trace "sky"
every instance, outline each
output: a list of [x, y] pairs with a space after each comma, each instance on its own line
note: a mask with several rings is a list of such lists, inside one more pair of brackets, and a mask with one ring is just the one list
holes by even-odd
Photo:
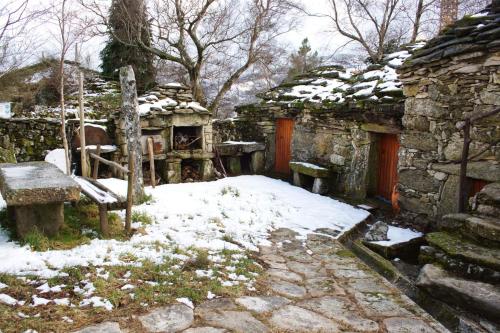
[[[289, 44], [291, 51], [298, 49], [303, 39], [308, 38], [311, 46], [314, 51], [318, 51], [320, 55], [328, 55], [332, 54], [334, 50], [345, 42], [345, 40], [329, 30], [330, 26], [329, 18], [310, 17], [304, 14], [300, 17], [297, 29], [282, 36], [280, 42]], [[99, 53], [103, 46], [106, 38], [94, 38], [83, 45], [82, 54], [91, 54], [91, 67], [97, 69], [100, 63], [99, 57]], [[329, 9], [328, 0], [299, 0], [303, 4], [307, 11], [314, 13], [327, 14]], [[53, 55], [57, 53], [57, 43], [49, 42], [45, 43], [44, 52], [47, 55]], [[53, 0], [38, 0], [37, 3], [46, 4], [53, 2]], [[42, 30], [49, 30], [49, 25], [47, 24], [41, 27]], [[71, 51], [68, 56], [71, 59], [74, 53]], [[45, 35], [50, 36], [47, 32]]]

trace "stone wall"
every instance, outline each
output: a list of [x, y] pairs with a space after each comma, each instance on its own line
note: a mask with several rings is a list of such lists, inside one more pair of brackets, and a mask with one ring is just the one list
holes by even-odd
[[[498, 32], [491, 34], [482, 30], [474, 34], [476, 27], [481, 27], [477, 21], [468, 28], [461, 23], [430, 43], [406, 63], [400, 71], [400, 78], [404, 85], [404, 94], [406, 95], [405, 114], [403, 118], [404, 131], [401, 136], [399, 171], [399, 181], [400, 201], [402, 208], [414, 212], [436, 216], [456, 212], [458, 208], [459, 163], [463, 146], [463, 132], [457, 129], [465, 117], [486, 113], [500, 106], [500, 46], [498, 42]], [[498, 143], [500, 139], [500, 114], [473, 123], [471, 133], [470, 157], [474, 157], [469, 164], [467, 174], [469, 178], [493, 182], [500, 182], [500, 147]], [[468, 31], [471, 36], [464, 36]]]
[[275, 121], [279, 118], [289, 118], [294, 119], [294, 125], [291, 148], [291, 160], [313, 163], [333, 170], [330, 188], [335, 192], [347, 194], [354, 197], [363, 198], [370, 192], [374, 190], [375, 182], [371, 166], [376, 162], [378, 133], [399, 133], [401, 126], [401, 118], [403, 111], [401, 104], [389, 105], [371, 105], [365, 108], [358, 108], [354, 105], [331, 108], [312, 103], [299, 104], [276, 104], [252, 105], [241, 106], [236, 109], [238, 117], [234, 119], [214, 122], [214, 139], [216, 143], [229, 140], [242, 141], [255, 141], [265, 143], [266, 147], [266, 172], [272, 172], [274, 167], [275, 151]]

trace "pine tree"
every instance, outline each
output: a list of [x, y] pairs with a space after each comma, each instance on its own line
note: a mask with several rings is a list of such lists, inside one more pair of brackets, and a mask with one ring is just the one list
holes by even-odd
[[302, 42], [302, 43], [298, 51], [290, 56], [290, 68], [288, 72], [287, 79], [292, 79], [295, 75], [302, 74], [320, 65], [321, 59], [318, 55], [317, 51], [311, 54], [312, 50], [307, 37]]
[[116, 80], [119, 76], [119, 68], [130, 64], [133, 68], [136, 76], [138, 92], [143, 92], [153, 86], [155, 82], [155, 69], [153, 63], [153, 56], [150, 52], [144, 51], [139, 47], [132, 44], [137, 44], [135, 38], [140, 38], [144, 45], [150, 46], [150, 25], [148, 21], [143, 0], [113, 0], [110, 9], [109, 23], [111, 31], [108, 42], [100, 54], [102, 62], [101, 68], [103, 75]]

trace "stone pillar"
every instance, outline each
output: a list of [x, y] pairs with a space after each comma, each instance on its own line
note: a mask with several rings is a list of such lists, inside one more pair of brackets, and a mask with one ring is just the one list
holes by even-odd
[[201, 177], [203, 181], [211, 180], [213, 177], [214, 172], [214, 168], [212, 160], [208, 159], [201, 161]]
[[122, 99], [122, 105], [120, 115], [120, 122], [124, 125], [127, 148], [127, 156], [129, 151], [135, 151], [135, 170], [133, 183], [134, 197], [134, 201], [141, 200], [144, 195], [144, 191], [142, 169], [142, 159], [141, 132], [139, 112], [139, 107], [137, 97], [136, 82], [134, 72], [131, 66], [128, 66], [120, 68], [120, 80]]
[[295, 186], [302, 187], [301, 176], [299, 172], [295, 171], [293, 171], [293, 183]]
[[328, 187], [327, 180], [324, 178], [315, 178], [314, 181], [312, 189], [313, 194], [314, 193], [320, 194], [324, 194], [328, 193]]
[[252, 173], [255, 174], [259, 174], [263, 173], [265, 165], [264, 151], [254, 151], [251, 155], [251, 159], [250, 168]]
[[167, 183], [172, 184], [180, 183], [182, 182], [181, 169], [181, 159], [178, 159], [174, 160], [167, 160], [166, 163], [166, 173], [164, 177], [167, 182]]
[[50, 204], [21, 206], [14, 206], [17, 231], [17, 235], [21, 238], [24, 238], [28, 233], [36, 229], [45, 235], [50, 236], [55, 236], [64, 222], [64, 203], [54, 203]]
[[241, 165], [240, 156], [229, 156], [228, 159], [228, 165], [229, 173], [233, 175], [240, 175], [241, 173]]

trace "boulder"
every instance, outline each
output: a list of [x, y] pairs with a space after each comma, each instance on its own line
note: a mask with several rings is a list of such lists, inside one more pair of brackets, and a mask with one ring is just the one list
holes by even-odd
[[457, 305], [480, 314], [496, 322], [500, 321], [498, 315], [500, 312], [500, 288], [486, 283], [463, 279], [452, 275], [439, 267], [431, 264], [426, 264], [422, 269], [417, 280], [417, 286], [426, 290], [433, 296], [442, 300], [447, 303]]
[[368, 232], [365, 235], [365, 240], [370, 241], [381, 241], [388, 240], [387, 234], [388, 232], [388, 225], [385, 223], [381, 221], [377, 221], [374, 225], [372, 225]]

